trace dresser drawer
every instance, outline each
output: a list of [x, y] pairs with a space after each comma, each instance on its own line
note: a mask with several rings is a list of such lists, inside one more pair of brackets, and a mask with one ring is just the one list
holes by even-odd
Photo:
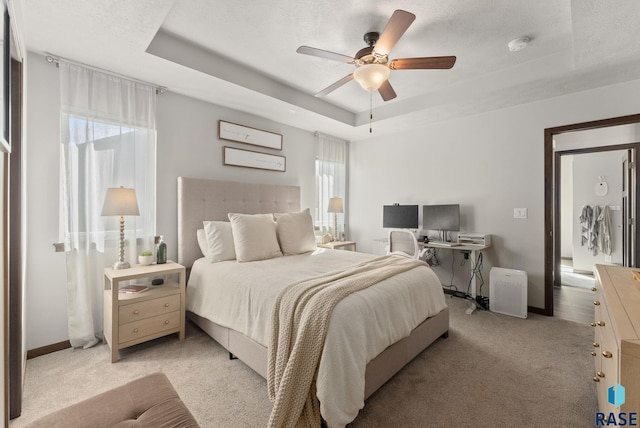
[[120, 326], [119, 333], [119, 344], [124, 344], [124, 343], [136, 340], [165, 331], [174, 330], [178, 330], [180, 327], [180, 310], [133, 322]]
[[180, 310], [180, 295], [176, 294], [155, 299], [138, 302], [120, 306], [119, 311], [119, 324], [121, 325], [151, 317], [175, 311]]

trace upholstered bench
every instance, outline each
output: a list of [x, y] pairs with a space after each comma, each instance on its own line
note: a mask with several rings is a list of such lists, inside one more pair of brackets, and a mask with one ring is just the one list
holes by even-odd
[[176, 392], [167, 377], [162, 373], [154, 373], [52, 413], [30, 424], [28, 428], [52, 428], [56, 427], [65, 428], [132, 428], [136, 427], [145, 428], [191, 428], [199, 426]]

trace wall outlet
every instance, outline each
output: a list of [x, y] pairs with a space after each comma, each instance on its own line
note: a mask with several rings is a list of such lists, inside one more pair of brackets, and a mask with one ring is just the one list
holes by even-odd
[[527, 217], [527, 208], [514, 208], [514, 218], [519, 219], [526, 219]]

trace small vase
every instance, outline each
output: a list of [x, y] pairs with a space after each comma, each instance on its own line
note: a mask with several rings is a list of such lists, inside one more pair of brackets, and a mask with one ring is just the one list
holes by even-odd
[[157, 251], [157, 261], [156, 259], [157, 264], [165, 264], [167, 260], [167, 248], [166, 244], [163, 239], [163, 236], [160, 236], [160, 240], [158, 244]]
[[143, 256], [144, 255], [139, 255], [138, 257], [138, 261], [140, 265], [147, 266], [152, 264], [154, 260], [154, 259], [153, 255]]

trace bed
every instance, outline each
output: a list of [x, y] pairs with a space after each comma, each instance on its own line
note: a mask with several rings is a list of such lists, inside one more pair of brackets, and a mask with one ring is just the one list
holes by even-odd
[[[376, 256], [340, 250], [318, 249], [303, 253], [240, 263], [235, 260], [226, 260], [214, 263], [204, 258], [198, 242], [198, 230], [203, 228], [203, 221], [226, 221], [229, 213], [255, 214], [300, 212], [300, 189], [296, 186], [259, 184], [178, 177], [178, 261], [189, 269], [187, 292], [187, 311], [189, 318], [226, 349], [262, 376], [267, 379], [270, 306], [282, 288], [293, 282], [362, 263], [368, 263]], [[448, 334], [449, 316], [441, 286], [434, 273], [425, 265], [391, 277], [371, 287], [348, 296], [336, 306], [331, 318], [317, 376], [316, 387], [323, 418], [329, 427], [343, 426], [354, 419], [367, 398], [417, 355], [437, 339]], [[368, 331], [349, 338], [357, 325]], [[356, 313], [374, 317], [370, 322], [366, 319], [358, 321]], [[250, 301], [248, 308], [238, 309], [242, 301]], [[389, 300], [383, 304], [370, 304], [376, 300]], [[234, 289], [234, 294], [226, 294], [225, 290]], [[415, 286], [419, 282], [430, 286]], [[349, 364], [359, 366], [352, 369]]]

